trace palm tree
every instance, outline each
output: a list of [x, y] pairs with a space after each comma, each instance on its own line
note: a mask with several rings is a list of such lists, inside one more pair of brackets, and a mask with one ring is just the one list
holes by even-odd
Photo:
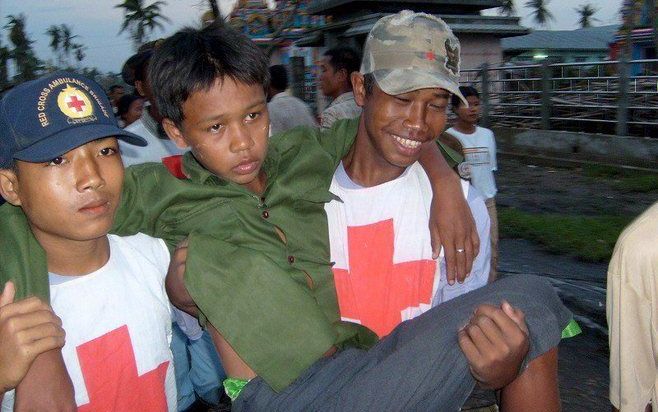
[[10, 57], [10, 53], [8, 49], [0, 44], [0, 91], [4, 90], [9, 84], [8, 72], [8, 68], [7, 63]]
[[20, 82], [32, 79], [36, 77], [36, 73], [40, 66], [40, 62], [34, 53], [32, 46], [33, 41], [29, 39], [25, 31], [25, 17], [22, 13], [18, 15], [11, 15], [7, 16], [8, 22], [4, 28], [9, 30], [9, 34], [8, 38], [15, 48], [9, 51], [9, 57], [13, 59], [15, 63], [17, 71], [16, 80]]
[[76, 43], [72, 41], [79, 36], [73, 35], [70, 27], [65, 24], [60, 25], [61, 41], [61, 48], [64, 55], [68, 58]]
[[161, 6], [167, 5], [165, 1], [159, 0], [145, 7], [144, 0], [125, 0], [115, 7], [124, 9], [124, 20], [119, 32], [119, 34], [128, 29], [130, 31], [136, 51], [148, 38], [149, 34], [157, 28], [164, 29], [162, 22], [171, 22], [168, 18], [161, 14]]
[[61, 42], [60, 27], [56, 25], [52, 25], [47, 29], [46, 34], [52, 37], [49, 46], [53, 51], [53, 52], [57, 52], [59, 50], [60, 42]]
[[218, 6], [217, 0], [209, 0], [209, 4], [212, 12], [213, 14], [214, 20], [217, 20], [222, 18], [220, 10]]
[[525, 3], [525, 7], [531, 8], [531, 15], [534, 21], [540, 26], [549, 27], [550, 21], [554, 21], [554, 17], [550, 11], [548, 10], [547, 5], [550, 0], [527, 0]]
[[592, 21], [598, 21], [598, 19], [594, 18], [593, 19], [593, 15], [598, 12], [599, 9], [595, 7], [588, 3], [589, 4], [580, 5], [578, 8], [574, 9], [579, 15], [579, 19], [578, 22], [581, 28], [587, 28], [592, 26]]
[[516, 14], [516, 10], [514, 2], [514, 0], [502, 0], [502, 5], [498, 8], [498, 12], [500, 15], [504, 15], [510, 17], [515, 15]]
[[72, 29], [65, 24], [61, 25], [51, 25], [46, 32], [51, 38], [49, 46], [57, 56], [58, 64], [61, 66], [70, 65], [69, 59], [71, 52], [75, 50], [76, 46], [83, 47], [72, 40], [80, 37], [72, 34]]

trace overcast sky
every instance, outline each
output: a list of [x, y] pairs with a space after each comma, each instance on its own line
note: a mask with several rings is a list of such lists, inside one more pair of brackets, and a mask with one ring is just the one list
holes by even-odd
[[[86, 56], [83, 65], [106, 71], [119, 72], [124, 61], [133, 53], [132, 45], [128, 33], [117, 34], [123, 19], [122, 10], [113, 7], [121, 1], [116, 0], [5, 0], [0, 2], [0, 15], [3, 19], [3, 27], [7, 15], [23, 13], [26, 17], [27, 30], [30, 38], [35, 41], [34, 48], [39, 58], [46, 60], [55, 58], [48, 46], [49, 38], [45, 33], [48, 27], [54, 24], [66, 24], [73, 28], [73, 33], [81, 37], [76, 40], [87, 47]], [[574, 10], [577, 6], [589, 2], [599, 8], [594, 25], [618, 24], [619, 18], [619, 11], [622, 0], [549, 0], [548, 7], [555, 18], [549, 29], [566, 30], [577, 28], [578, 15]], [[167, 5], [163, 7], [163, 14], [171, 20], [165, 31], [158, 31], [150, 37], [155, 38], [167, 35], [186, 25], [197, 25], [201, 15], [207, 8], [207, 0], [167, 0]], [[535, 26], [529, 17], [530, 13], [523, 5], [527, 0], [516, 0], [517, 14], [522, 17], [522, 24], [531, 28]], [[223, 0], [222, 7], [225, 13], [229, 11], [233, 2], [229, 0]], [[2, 44], [7, 44], [6, 31], [2, 31]], [[150, 4], [152, 0], [145, 0], [145, 4]], [[495, 13], [494, 9], [487, 14]]]

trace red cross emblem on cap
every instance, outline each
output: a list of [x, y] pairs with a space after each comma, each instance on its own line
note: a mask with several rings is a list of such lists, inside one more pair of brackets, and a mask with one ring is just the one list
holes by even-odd
[[77, 96], [73, 95], [67, 103], [68, 108], [73, 108], [78, 112], [82, 112], [83, 108], [85, 105], [84, 101], [80, 100], [79, 100]]

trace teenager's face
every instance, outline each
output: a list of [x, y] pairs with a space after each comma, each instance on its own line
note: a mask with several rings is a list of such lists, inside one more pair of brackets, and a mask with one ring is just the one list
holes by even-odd
[[443, 89], [436, 88], [422, 89], [398, 95], [389, 95], [385, 93], [375, 84], [370, 96], [366, 96], [361, 79], [362, 75], [352, 76], [353, 82], [358, 79], [355, 85], [355, 97], [363, 108], [362, 116], [366, 132], [373, 149], [373, 155], [382, 160], [381, 164], [394, 168], [404, 168], [416, 162], [419, 158], [422, 144], [435, 139], [444, 129], [447, 120], [446, 111], [450, 94]]
[[140, 118], [141, 118], [144, 104], [144, 100], [140, 98], [133, 101], [130, 105], [128, 110], [124, 116], [125, 126], [127, 126], [131, 124]]
[[[53, 243], [94, 240], [106, 235], [111, 227], [120, 198], [124, 174], [124, 170], [119, 151], [117, 140], [112, 137], [92, 141], [44, 163], [17, 162], [17, 175], [5, 170], [0, 177], [4, 195], [10, 203], [21, 207], [28, 218], [33, 231], [39, 241]], [[12, 173], [15, 180], [11, 187], [8, 186], [7, 173]], [[7, 188], [14, 190], [7, 195]]]
[[320, 68], [319, 85], [320, 89], [325, 96], [333, 97], [333, 98], [337, 97], [341, 89], [342, 84], [345, 80], [345, 75], [344, 70], [337, 70], [330, 64], [330, 57], [324, 56], [320, 62], [319, 66]]
[[472, 124], [476, 124], [479, 118], [480, 110], [480, 99], [476, 96], [467, 96], [466, 99], [470, 107], [465, 107], [462, 102], [455, 111], [455, 113], [459, 119], [467, 123]]
[[170, 138], [181, 148], [189, 147], [201, 165], [214, 174], [226, 180], [240, 184], [255, 192], [260, 192], [264, 177], [261, 173], [261, 166], [266, 156], [269, 130], [269, 120], [265, 95], [263, 88], [260, 84], [249, 85], [227, 78], [222, 81], [218, 80], [208, 89], [192, 93], [182, 106], [184, 119], [180, 127], [175, 126], [169, 119], [165, 119], [164, 126]]

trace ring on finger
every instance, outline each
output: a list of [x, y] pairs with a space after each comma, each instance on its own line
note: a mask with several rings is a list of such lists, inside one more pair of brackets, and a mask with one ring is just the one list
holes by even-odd
[[457, 251], [455, 252], [460, 253], [464, 253], [465, 249], [461, 248], [459, 248], [455, 250]]

